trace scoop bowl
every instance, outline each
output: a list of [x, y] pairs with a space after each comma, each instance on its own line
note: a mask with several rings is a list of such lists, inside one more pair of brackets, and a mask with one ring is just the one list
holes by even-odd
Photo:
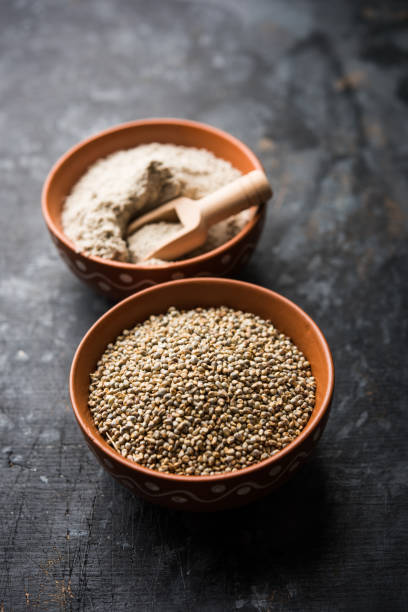
[[248, 261], [259, 239], [265, 218], [265, 208], [264, 204], [251, 208], [252, 216], [240, 232], [230, 240], [207, 253], [154, 267], [144, 264], [125, 263], [87, 255], [78, 251], [73, 243], [64, 233], [61, 224], [61, 213], [64, 201], [78, 180], [92, 164], [114, 152], [153, 142], [173, 144], [206, 149], [216, 156], [228, 161], [243, 174], [262, 168], [260, 161], [246, 145], [228, 133], [208, 125], [183, 119], [158, 118], [141, 120], [119, 125], [99, 133], [75, 146], [59, 159], [51, 170], [44, 184], [42, 195], [42, 212], [51, 237], [61, 257], [72, 273], [89, 286], [113, 300], [120, 300], [138, 291], [172, 280], [193, 277], [231, 275]]

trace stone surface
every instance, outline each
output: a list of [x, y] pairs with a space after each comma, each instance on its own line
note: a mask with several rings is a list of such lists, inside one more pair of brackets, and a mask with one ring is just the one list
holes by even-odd
[[[17, 0], [0, 5], [0, 151], [2, 234], [0, 294], [0, 480], [0, 610], [144, 610], [148, 611], [407, 610], [408, 463], [406, 402], [408, 373], [407, 342], [408, 273], [407, 268], [408, 17], [403, 3], [243, 0], [148, 2]], [[252, 506], [220, 515], [201, 516], [165, 511], [138, 500], [103, 473], [85, 447], [69, 406], [68, 373], [73, 353], [84, 332], [110, 305], [78, 282], [60, 260], [46, 232], [39, 209], [41, 186], [50, 166], [69, 147], [90, 134], [117, 123], [147, 116], [180, 116], [212, 123], [240, 137], [259, 154], [276, 191], [258, 253], [242, 272], [241, 278], [275, 289], [301, 305], [323, 329], [334, 354], [337, 382], [331, 418], [318, 450], [301, 473], [277, 493]]]

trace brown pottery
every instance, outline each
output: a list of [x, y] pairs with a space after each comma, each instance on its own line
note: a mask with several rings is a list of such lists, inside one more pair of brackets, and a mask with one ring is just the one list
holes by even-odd
[[120, 300], [138, 291], [167, 281], [191, 277], [228, 276], [248, 261], [260, 236], [265, 214], [265, 205], [253, 208], [253, 216], [244, 228], [233, 238], [219, 247], [205, 254], [156, 267], [113, 261], [77, 252], [74, 245], [61, 229], [61, 211], [64, 200], [78, 180], [95, 161], [117, 151], [152, 142], [166, 143], [203, 148], [228, 161], [243, 173], [262, 168], [260, 161], [250, 149], [239, 140], [223, 131], [205, 124], [182, 119], [159, 118], [136, 121], [120, 125], [102, 132], [78, 144], [59, 159], [50, 172], [45, 182], [42, 195], [42, 212], [52, 239], [65, 263], [76, 276], [99, 292], [115, 300]]
[[[330, 350], [322, 333], [313, 321], [302, 309], [281, 295], [262, 287], [234, 280], [210, 278], [202, 278], [169, 282], [137, 293], [112, 308], [97, 321], [86, 334], [78, 348], [73, 361], [70, 378], [70, 394], [75, 416], [89, 446], [105, 470], [136, 494], [154, 503], [180, 509], [196, 511], [212, 511], [234, 507], [253, 501], [269, 493], [284, 482], [296, 472], [313, 451], [326, 425], [334, 384], [334, 371]], [[300, 435], [284, 449], [272, 457], [242, 470], [213, 476], [184, 476], [167, 474], [147, 469], [123, 457], [107, 444], [94, 425], [87, 404], [90, 375], [108, 343], [114, 340], [123, 329], [131, 327], [153, 314], [164, 313], [171, 305], [180, 308], [208, 307], [221, 305], [250, 312], [272, 321], [279, 330], [288, 335], [303, 352], [309, 361], [317, 384], [315, 408], [307, 425]]]

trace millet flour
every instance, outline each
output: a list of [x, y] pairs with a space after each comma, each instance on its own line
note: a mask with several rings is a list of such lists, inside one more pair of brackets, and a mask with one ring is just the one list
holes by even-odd
[[[92, 165], [76, 184], [65, 201], [62, 213], [62, 226], [65, 233], [74, 243], [78, 251], [108, 259], [137, 263], [177, 231], [179, 224], [157, 223], [142, 227], [127, 239], [126, 228], [130, 220], [180, 195], [197, 200], [239, 177], [241, 173], [228, 162], [215, 156], [208, 150], [167, 144], [152, 143], [116, 152]], [[213, 226], [209, 231], [207, 242], [191, 255], [207, 252], [219, 246], [237, 234], [248, 221], [251, 215], [251, 211], [244, 211]], [[147, 265], [159, 265], [167, 262], [156, 259], [147, 261]]]

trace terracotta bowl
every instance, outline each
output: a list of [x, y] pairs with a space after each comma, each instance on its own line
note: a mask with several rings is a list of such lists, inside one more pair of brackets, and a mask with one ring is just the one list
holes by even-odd
[[[111, 309], [96, 322], [85, 336], [78, 348], [73, 361], [70, 378], [70, 394], [75, 416], [90, 448], [106, 471], [136, 494], [156, 503], [170, 507], [195, 511], [212, 511], [241, 505], [252, 501], [270, 492], [292, 476], [312, 452], [326, 425], [334, 384], [334, 372], [331, 354], [323, 334], [307, 314], [292, 302], [280, 295], [262, 287], [234, 280], [208, 278], [175, 281], [145, 290], [130, 297]], [[108, 343], [114, 340], [124, 328], [129, 328], [153, 314], [163, 313], [171, 306], [182, 308], [206, 307], [224, 305], [253, 313], [273, 321], [277, 328], [289, 336], [308, 358], [317, 382], [316, 406], [307, 425], [300, 435], [284, 449], [272, 457], [242, 470], [213, 476], [181, 476], [162, 473], [142, 467], [129, 459], [124, 458], [108, 445], [95, 427], [87, 405], [90, 376]]]
[[152, 142], [169, 143], [206, 149], [229, 162], [243, 173], [262, 168], [260, 161], [241, 141], [218, 129], [201, 123], [179, 119], [150, 119], [132, 122], [114, 127], [84, 141], [71, 149], [54, 165], [45, 182], [42, 195], [42, 211], [52, 239], [65, 263], [76, 276], [96, 290], [115, 300], [122, 299], [142, 289], [168, 281], [189, 277], [214, 276], [227, 276], [246, 262], [252, 253], [260, 236], [265, 214], [265, 207], [254, 208], [252, 217], [248, 223], [235, 237], [219, 247], [205, 254], [158, 267], [151, 267], [103, 259], [95, 256], [88, 256], [76, 251], [74, 245], [62, 231], [61, 222], [61, 211], [64, 200], [78, 180], [95, 161], [119, 150], [132, 148], [138, 145]]

